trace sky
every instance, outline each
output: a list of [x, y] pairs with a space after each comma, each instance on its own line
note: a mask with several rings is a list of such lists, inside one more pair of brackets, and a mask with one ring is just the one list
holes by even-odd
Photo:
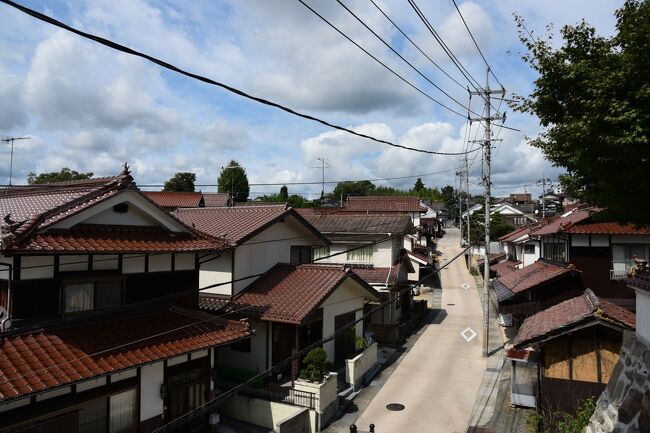
[[[390, 147], [302, 119], [164, 69], [145, 60], [117, 52], [37, 20], [0, 3], [0, 137], [32, 137], [14, 142], [13, 184], [25, 184], [28, 172], [57, 171], [64, 167], [101, 176], [117, 175], [127, 161], [138, 185], [160, 185], [177, 172], [196, 172], [198, 184], [215, 184], [221, 168], [233, 159], [245, 167], [251, 184], [320, 182], [319, 158], [326, 158], [326, 181], [373, 179], [421, 175], [426, 186], [459, 185], [455, 174], [463, 158], [424, 154]], [[296, 0], [208, 0], [180, 1], [110, 0], [22, 1], [18, 2], [80, 29], [152, 55], [177, 66], [325, 120], [395, 143], [440, 152], [462, 152], [466, 136], [481, 138], [477, 123], [468, 128], [466, 117], [450, 112], [411, 88], [341, 36]], [[606, 37], [615, 31], [615, 11], [623, 1], [591, 0], [461, 0], [456, 2], [507, 96], [531, 94], [536, 76], [524, 62], [512, 13], [522, 16], [534, 35], [543, 35], [549, 23], [557, 44], [559, 28], [585, 20]], [[492, 172], [495, 197], [524, 191], [540, 193], [536, 182], [544, 177], [554, 181], [563, 170], [546, 161], [541, 151], [525, 143], [543, 130], [535, 117], [514, 112], [504, 102], [500, 108], [507, 113], [507, 125], [522, 131], [495, 130]], [[369, 0], [341, 0], [423, 74], [461, 104], [480, 114], [483, 102], [437, 69], [400, 34]], [[306, 1], [310, 6], [383, 62], [430, 96], [462, 114], [468, 111], [435, 88], [389, 50], [336, 1]], [[417, 4], [454, 54], [478, 82], [485, 84], [487, 68], [449, 0], [420, 0]], [[468, 85], [405, 0], [374, 0], [429, 57], [464, 87]], [[472, 193], [481, 193], [481, 154], [477, 151], [469, 156]], [[10, 158], [9, 143], [0, 142], [0, 184], [9, 184]], [[289, 185], [289, 192], [316, 198], [322, 185]], [[251, 196], [279, 192], [279, 186], [252, 185]], [[415, 177], [374, 183], [410, 189]], [[202, 191], [214, 191], [216, 187], [202, 186]]]

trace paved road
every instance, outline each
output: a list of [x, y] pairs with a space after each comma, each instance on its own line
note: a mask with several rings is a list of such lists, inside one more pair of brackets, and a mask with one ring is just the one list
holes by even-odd
[[[375, 423], [377, 433], [413, 432], [452, 433], [465, 431], [487, 363], [481, 356], [482, 309], [474, 282], [461, 257], [441, 272], [442, 294], [442, 308], [433, 324], [428, 325], [415, 344], [358, 419], [356, 423], [360, 430], [365, 430], [370, 423]], [[447, 234], [439, 243], [438, 248], [442, 253], [441, 264], [448, 263], [460, 250], [458, 229], [448, 229]], [[478, 335], [468, 342], [461, 337], [460, 333], [470, 326]], [[403, 411], [388, 411], [385, 406], [390, 403], [400, 403], [406, 407]], [[467, 290], [460, 286], [465, 283], [469, 285]]]

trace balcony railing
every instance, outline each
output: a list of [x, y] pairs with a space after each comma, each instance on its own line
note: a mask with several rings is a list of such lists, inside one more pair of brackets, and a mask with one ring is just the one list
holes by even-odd
[[635, 267], [634, 259], [626, 259], [622, 260], [612, 260], [612, 269], [610, 269], [610, 280], [617, 280], [625, 278], [633, 267]]
[[[237, 393], [251, 397], [266, 400], [290, 404], [311, 409], [315, 409], [318, 398], [316, 394], [299, 390], [286, 386], [282, 386], [271, 384], [266, 386], [252, 385], [241, 390]], [[228, 390], [233, 388], [241, 383], [220, 378], [215, 383], [217, 388], [222, 391]]]

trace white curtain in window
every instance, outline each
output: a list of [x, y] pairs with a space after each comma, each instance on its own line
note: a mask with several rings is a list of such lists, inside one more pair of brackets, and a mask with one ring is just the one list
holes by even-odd
[[135, 421], [136, 401], [135, 403], [136, 395], [135, 388], [121, 393], [110, 396], [109, 425], [109, 433], [118, 433], [129, 429], [133, 427]]
[[358, 246], [348, 246], [347, 259], [348, 261], [359, 262], [368, 262], [372, 261], [373, 255], [373, 247], [372, 245], [361, 248], [357, 245]]
[[64, 313], [71, 313], [92, 310], [93, 308], [93, 294], [94, 296], [93, 284], [89, 282], [82, 283], [68, 284], [64, 287], [65, 296]]
[[315, 260], [324, 257], [329, 256], [330, 252], [329, 246], [316, 246], [318, 247], [313, 247], [313, 259]]

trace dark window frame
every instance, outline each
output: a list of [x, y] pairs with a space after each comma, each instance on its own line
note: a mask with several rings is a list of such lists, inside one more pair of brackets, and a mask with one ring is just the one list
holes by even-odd
[[251, 342], [252, 338], [245, 338], [247, 339], [242, 339], [231, 344], [230, 348], [234, 351], [246, 353], [251, 353], [252, 351], [252, 346]]
[[[120, 302], [118, 306], [124, 305], [126, 300], [126, 275], [107, 275], [103, 276], [99, 275], [81, 275], [77, 276], [67, 276], [61, 279], [59, 286], [60, 286], [60, 316], [72, 316], [112, 308], [114, 307], [97, 308], [96, 304], [97, 296], [97, 283], [119, 282], [121, 286], [120, 291]], [[88, 310], [72, 312], [66, 312], [66, 298], [65, 293], [67, 285], [76, 284], [82, 284], [84, 283], [91, 283], [93, 286], [93, 308]]]

